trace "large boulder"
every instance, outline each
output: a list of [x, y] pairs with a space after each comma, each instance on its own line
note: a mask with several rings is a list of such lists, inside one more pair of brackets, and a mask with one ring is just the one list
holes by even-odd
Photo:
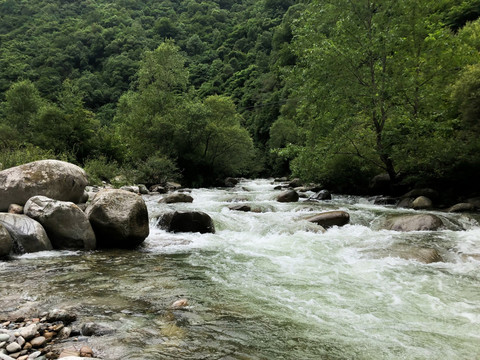
[[24, 205], [30, 197], [41, 195], [57, 200], [70, 201], [76, 203], [82, 198], [87, 182], [87, 176], [84, 170], [77, 166], [66, 162], [54, 160], [41, 160], [4, 170], [0, 172], [0, 211], [6, 211], [11, 203]]
[[392, 230], [405, 232], [412, 231], [433, 231], [438, 229], [443, 226], [443, 222], [438, 216], [430, 214], [420, 214], [416, 215], [406, 215], [398, 216], [388, 219], [384, 227], [388, 230]]
[[169, 204], [176, 203], [192, 203], [194, 199], [193, 198], [193, 197], [187, 194], [181, 193], [172, 193], [174, 194], [167, 195], [160, 200], [158, 201], [161, 203], [165, 203]]
[[13, 241], [9, 233], [6, 228], [2, 225], [0, 223], [0, 258], [2, 258], [9, 255], [11, 252], [13, 248]]
[[388, 248], [380, 250], [377, 252], [371, 254], [375, 257], [396, 257], [407, 260], [414, 260], [423, 263], [427, 264], [444, 261], [441, 256], [436, 249], [433, 248], [421, 247], [413, 245], [396, 244]]
[[24, 211], [26, 215], [38, 221], [45, 229], [54, 248], [59, 249], [80, 249], [91, 250], [96, 248], [96, 240], [94, 232], [90, 223], [85, 213], [74, 203], [54, 200], [44, 196], [35, 196], [28, 200], [25, 206]]
[[349, 223], [350, 217], [348, 213], [344, 211], [330, 211], [319, 214], [315, 215], [306, 219], [308, 221], [319, 225], [326, 229], [333, 226], [341, 226], [345, 225]]
[[49, 250], [53, 249], [52, 245], [44, 229], [41, 224], [27, 216], [23, 215], [4, 213], [0, 213], [0, 224], [4, 226], [8, 231], [14, 242], [14, 251], [18, 253], [28, 253]]
[[133, 248], [141, 244], [149, 234], [149, 228], [148, 213], [146, 205], [142, 197], [128, 191], [112, 189], [105, 189], [98, 192], [85, 211], [95, 233], [97, 241], [97, 247], [110, 248]]
[[297, 202], [299, 199], [299, 194], [294, 190], [290, 190], [283, 192], [279, 195], [278, 194], [277, 201], [280, 202]]
[[424, 196], [418, 196], [412, 203], [413, 210], [414, 209], [419, 210], [424, 209], [428, 209], [432, 208], [432, 202], [428, 197]]
[[215, 229], [213, 221], [209, 215], [203, 212], [195, 211], [189, 212], [176, 212], [164, 214], [158, 221], [157, 226], [166, 230], [170, 232], [188, 232], [211, 233], [215, 233]]

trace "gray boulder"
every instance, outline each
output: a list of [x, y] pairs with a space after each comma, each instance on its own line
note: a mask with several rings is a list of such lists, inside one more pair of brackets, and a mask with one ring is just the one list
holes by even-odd
[[134, 185], [130, 186], [123, 186], [119, 189], [123, 190], [138, 194], [140, 193], [139, 188], [138, 186]]
[[149, 190], [151, 192], [155, 192], [163, 194], [167, 192], [167, 189], [163, 186], [158, 184], [150, 187]]
[[147, 188], [144, 184], [140, 184], [138, 185], [139, 193], [143, 195], [148, 195], [149, 193], [149, 192]]
[[397, 207], [402, 208], [413, 208], [413, 201], [416, 199], [412, 198], [408, 197], [409, 198], [403, 198], [398, 202]]
[[386, 249], [383, 249], [375, 253], [373, 257], [396, 257], [407, 260], [414, 260], [423, 263], [427, 264], [444, 261], [441, 256], [436, 249], [431, 248], [421, 247], [410, 245], [396, 244]]
[[291, 180], [288, 185], [291, 188], [296, 188], [301, 187], [303, 186], [303, 182], [298, 178], [294, 178], [296, 179]]
[[193, 211], [189, 212], [176, 212], [164, 214], [158, 221], [157, 226], [166, 230], [170, 232], [188, 232], [211, 233], [215, 233], [215, 229], [213, 221], [209, 215], [203, 212]]
[[187, 194], [181, 193], [173, 193], [162, 198], [159, 202], [161, 203], [165, 203], [169, 204], [174, 203], [190, 203], [194, 201], [193, 197]]
[[326, 229], [333, 226], [341, 226], [345, 225], [349, 223], [350, 217], [348, 213], [344, 211], [331, 211], [315, 215], [306, 219], [308, 221], [319, 225]]
[[392, 230], [405, 232], [412, 231], [433, 231], [438, 229], [443, 226], [443, 222], [438, 216], [429, 214], [420, 214], [418, 215], [407, 215], [397, 216], [387, 220], [385, 227], [388, 230]]
[[432, 208], [433, 203], [432, 202], [430, 199], [424, 196], [418, 196], [412, 203], [413, 210], [414, 209], [419, 210], [424, 209], [428, 209]]
[[148, 213], [146, 205], [142, 197], [127, 191], [112, 189], [105, 189], [98, 192], [89, 205], [85, 212], [91, 224], [97, 239], [97, 247], [110, 248], [133, 248], [141, 244], [149, 234], [149, 228]]
[[320, 200], [318, 201], [327, 200], [331, 200], [332, 198], [331, 193], [327, 190], [320, 190], [309, 198], [309, 200]]
[[13, 248], [13, 241], [9, 233], [6, 228], [2, 225], [0, 223], [0, 258], [2, 258], [9, 255]]
[[54, 248], [59, 249], [80, 249], [91, 250], [96, 248], [96, 241], [94, 232], [90, 223], [85, 213], [74, 203], [54, 200], [44, 196], [35, 196], [28, 200], [24, 210], [25, 214], [39, 222], [45, 229]]
[[21, 253], [28, 253], [49, 250], [53, 249], [52, 245], [44, 229], [41, 224], [25, 215], [12, 214], [4, 213], [0, 213], [0, 222], [8, 231], [13, 240], [14, 246], [14, 252]]
[[41, 160], [4, 170], [0, 172], [0, 211], [6, 211], [11, 203], [24, 205], [29, 198], [38, 195], [46, 196], [57, 200], [70, 201], [76, 203], [82, 198], [87, 181], [87, 176], [84, 170], [77, 166], [66, 162], [54, 160]]
[[277, 201], [280, 202], [296, 202], [299, 200], [299, 196], [297, 192], [293, 190], [289, 190], [284, 192], [282, 192], [279, 196], [278, 194]]

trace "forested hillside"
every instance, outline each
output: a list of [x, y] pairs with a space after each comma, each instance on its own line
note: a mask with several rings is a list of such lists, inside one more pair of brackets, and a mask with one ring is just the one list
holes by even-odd
[[0, 2], [0, 161], [4, 168], [41, 157], [56, 157], [85, 165], [94, 181], [119, 179], [150, 184], [177, 177], [191, 185], [208, 185], [225, 176], [296, 175], [308, 181], [318, 181], [338, 191], [350, 192], [365, 191], [369, 178], [386, 171], [395, 182], [449, 184], [480, 175], [480, 110], [480, 39], [480, 1], [385, 0], [381, 1], [314, 0], [310, 1], [276, 0], [144, 1], [132, 0], [115, 1], [5, 0]]

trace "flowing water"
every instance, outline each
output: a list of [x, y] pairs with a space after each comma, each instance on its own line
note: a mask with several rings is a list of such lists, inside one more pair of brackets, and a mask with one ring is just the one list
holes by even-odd
[[[78, 339], [90, 344], [99, 356], [109, 359], [480, 359], [480, 229], [478, 216], [433, 212], [442, 218], [445, 227], [442, 231], [402, 233], [380, 229], [387, 216], [414, 212], [374, 205], [365, 198], [336, 196], [330, 201], [319, 202], [277, 203], [273, 182], [266, 180], [242, 181], [234, 189], [192, 189], [192, 204], [159, 204], [160, 195], [145, 197], [150, 214], [151, 234], [140, 249], [134, 251], [46, 252], [24, 255], [0, 264], [0, 315], [26, 311], [43, 311], [56, 307], [69, 308], [79, 315], [78, 323], [93, 321], [117, 329], [113, 335]], [[156, 218], [167, 210], [203, 210], [214, 219], [216, 234], [168, 233], [155, 227]], [[332, 209], [349, 211], [351, 223], [341, 228], [334, 227], [324, 233], [303, 219], [309, 215]], [[396, 255], [395, 249], [416, 249], [420, 247], [435, 248], [445, 261], [428, 264]], [[249, 204], [254, 211], [248, 213], [228, 210], [232, 202]], [[187, 298], [189, 305], [185, 309], [173, 310], [169, 305], [181, 298]]]

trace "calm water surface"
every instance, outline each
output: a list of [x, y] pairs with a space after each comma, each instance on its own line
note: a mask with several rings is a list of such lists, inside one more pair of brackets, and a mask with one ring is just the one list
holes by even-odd
[[[70, 308], [79, 315], [78, 324], [91, 321], [115, 327], [115, 334], [101, 337], [79, 338], [94, 348], [97, 354], [107, 359], [468, 359], [480, 359], [480, 229], [478, 216], [436, 212], [446, 226], [442, 231], [404, 233], [382, 230], [382, 223], [389, 216], [413, 211], [372, 205], [367, 199], [339, 196], [328, 202], [283, 204], [274, 201], [278, 193], [270, 180], [242, 181], [236, 188], [228, 190], [199, 189], [191, 191], [195, 201], [190, 204], [158, 204], [161, 195], [145, 196], [151, 219], [151, 234], [142, 247], [135, 251], [47, 252], [24, 255], [7, 262], [0, 262], [0, 315], [47, 310], [56, 307]], [[214, 218], [217, 234], [170, 234], [155, 228], [156, 218], [166, 210], [202, 210]], [[349, 211], [352, 224], [321, 233], [317, 227], [302, 219], [310, 215], [332, 209]], [[445, 261], [431, 264], [399, 258], [392, 249], [406, 249], [420, 247], [436, 248]], [[232, 202], [251, 205], [255, 212], [244, 213], [228, 210]], [[181, 298], [188, 298], [189, 306], [182, 310], [172, 310], [169, 305]]]

